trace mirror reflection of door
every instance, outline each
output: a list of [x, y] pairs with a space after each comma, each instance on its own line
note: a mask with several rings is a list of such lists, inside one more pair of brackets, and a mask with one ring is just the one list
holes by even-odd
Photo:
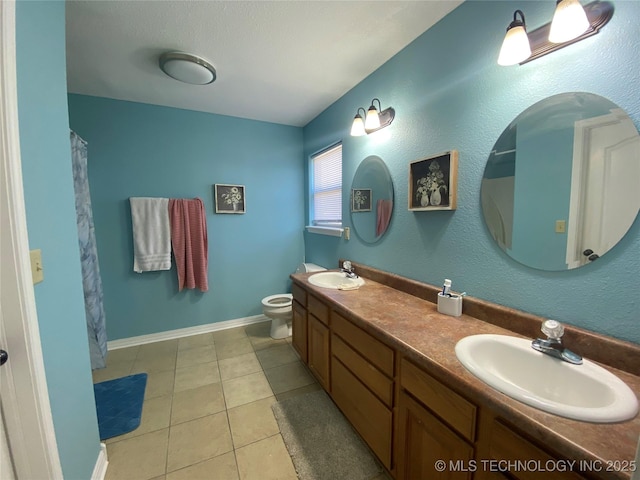
[[591, 93], [569, 92], [549, 97], [527, 108], [511, 122], [497, 140], [488, 158], [481, 185], [481, 206], [488, 233], [508, 256], [524, 265], [546, 271], [559, 271], [580, 267], [600, 258], [621, 240], [634, 222], [640, 209], [640, 135], [630, 117], [619, 107], [607, 99]]
[[[624, 235], [629, 228], [637, 212], [638, 198], [640, 194], [637, 181], [640, 177], [640, 164], [636, 155], [640, 148], [640, 137], [631, 119], [620, 109], [615, 109], [609, 114], [576, 122], [575, 127], [571, 198], [567, 236], [567, 265], [572, 268], [588, 263], [613, 247]], [[629, 195], [636, 195], [636, 201], [629, 201]]]

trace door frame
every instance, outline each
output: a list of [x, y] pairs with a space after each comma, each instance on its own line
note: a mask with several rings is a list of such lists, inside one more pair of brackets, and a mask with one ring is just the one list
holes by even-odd
[[0, 274], [1, 282], [0, 339], [10, 356], [9, 360], [0, 370], [0, 380], [2, 384], [2, 413], [5, 420], [11, 454], [18, 478], [38, 478], [59, 479], [63, 478], [48, 392], [31, 271], [20, 153], [20, 141], [18, 125], [18, 115], [16, 59], [15, 1], [0, 1], [0, 182], [2, 225], [1, 231], [2, 255]]

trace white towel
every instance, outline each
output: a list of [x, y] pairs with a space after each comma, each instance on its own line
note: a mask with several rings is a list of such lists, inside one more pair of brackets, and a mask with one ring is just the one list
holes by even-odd
[[171, 266], [171, 242], [168, 206], [169, 198], [158, 198], [130, 197], [133, 231], [134, 259], [133, 270], [138, 273], [148, 271], [169, 270]]

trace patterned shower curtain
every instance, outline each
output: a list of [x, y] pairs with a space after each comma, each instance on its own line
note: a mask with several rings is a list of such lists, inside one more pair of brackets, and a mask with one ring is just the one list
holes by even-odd
[[72, 160], [78, 233], [85, 304], [85, 311], [92, 369], [102, 368], [106, 367], [107, 343], [105, 316], [103, 305], [103, 294], [97, 252], [87, 170], [87, 143], [71, 130], [71, 138]]

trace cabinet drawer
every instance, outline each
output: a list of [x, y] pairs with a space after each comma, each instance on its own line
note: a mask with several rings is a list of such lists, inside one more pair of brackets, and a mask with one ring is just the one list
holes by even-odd
[[475, 438], [476, 416], [477, 407], [405, 359], [401, 360], [400, 385], [467, 439], [473, 442]]
[[368, 361], [389, 377], [393, 377], [394, 371], [394, 351], [390, 348], [349, 321], [339, 314], [334, 311], [332, 313], [332, 329], [355, 350], [363, 356]]
[[307, 292], [303, 288], [298, 285], [294, 283], [292, 285], [292, 293], [293, 297], [301, 306], [306, 308], [307, 304]]
[[335, 333], [332, 337], [332, 354], [341, 361], [354, 375], [389, 407], [392, 407], [393, 399], [393, 381], [388, 378], [370, 363], [351, 348], [342, 340]]
[[[507, 461], [512, 463], [521, 462], [526, 465], [530, 464], [543, 465], [551, 465], [556, 459], [527, 440], [516, 433], [508, 427], [498, 420], [494, 420], [491, 431], [490, 450], [491, 459]], [[578, 480], [584, 478], [576, 473], [569, 471], [546, 471], [542, 474], [537, 471], [529, 471], [529, 469], [521, 469], [513, 473], [518, 479], [525, 480], [534, 480], [539, 479], [543, 475], [545, 479], [554, 480]]]
[[347, 418], [383, 464], [386, 468], [391, 469], [392, 416], [392, 412], [376, 397], [352, 374], [342, 364], [336, 357], [332, 357], [331, 376], [331, 393], [334, 400]]
[[308, 312], [312, 314], [319, 320], [327, 326], [329, 326], [329, 309], [327, 305], [312, 295], [308, 295], [307, 302], [307, 306]]

